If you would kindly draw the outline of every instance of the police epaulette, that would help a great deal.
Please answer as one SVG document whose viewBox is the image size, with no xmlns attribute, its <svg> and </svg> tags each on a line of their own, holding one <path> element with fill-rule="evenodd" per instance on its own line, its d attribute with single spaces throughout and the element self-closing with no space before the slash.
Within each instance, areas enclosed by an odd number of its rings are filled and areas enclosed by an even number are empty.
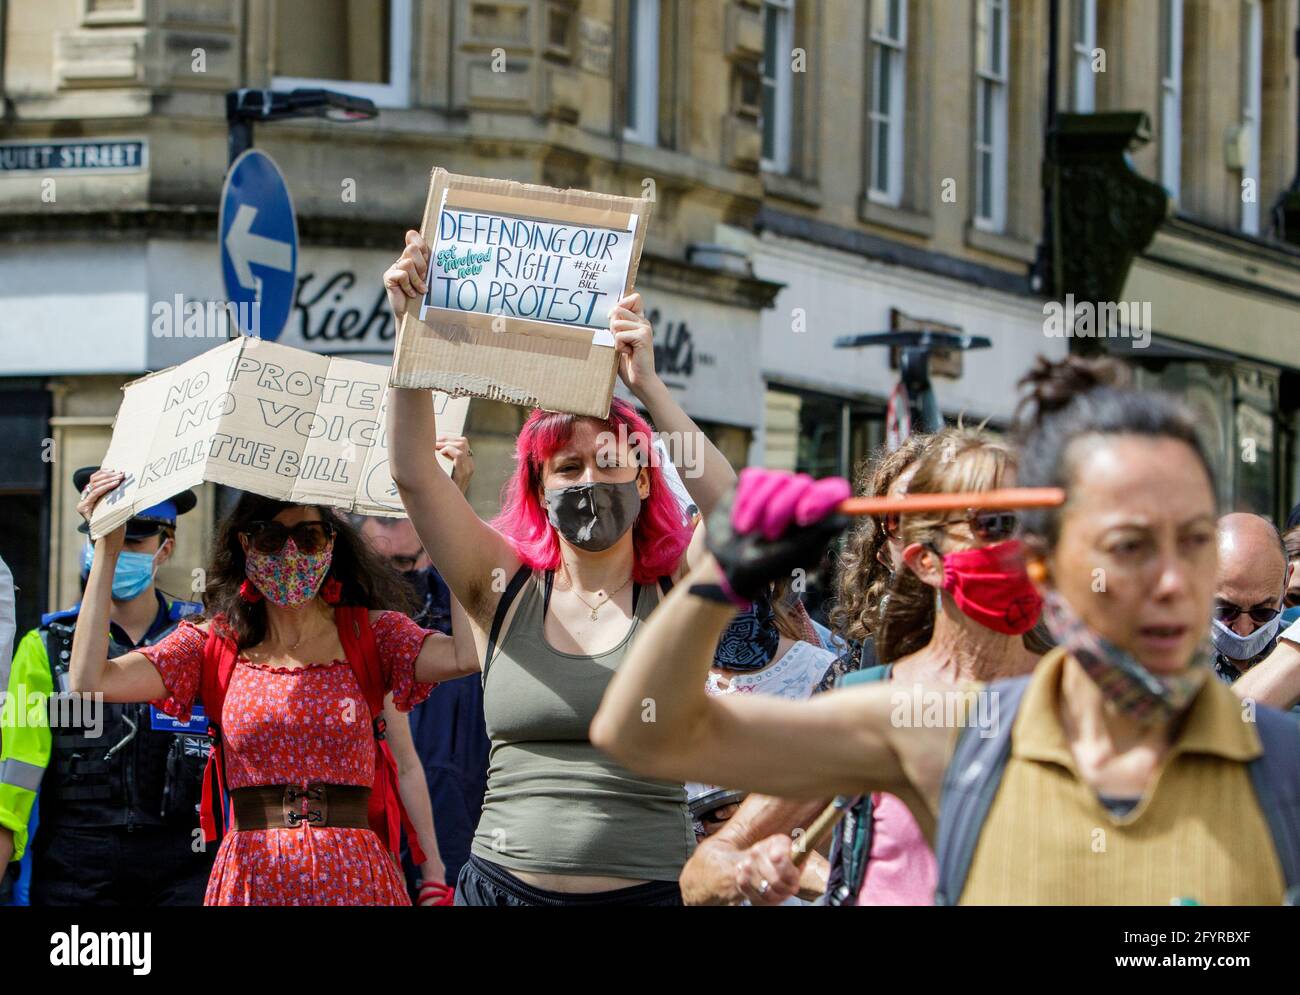
<svg viewBox="0 0 1300 995">
<path fill-rule="evenodd" d="M 172 621 L 178 621 L 188 616 L 203 612 L 203 606 L 201 603 L 177 600 L 170 603 L 169 610 L 169 619 Z"/>
<path fill-rule="evenodd" d="M 70 608 L 55 612 L 42 614 L 40 622 L 40 626 L 44 628 L 57 621 L 75 620 L 79 613 L 80 607 L 80 602 Z"/>
</svg>

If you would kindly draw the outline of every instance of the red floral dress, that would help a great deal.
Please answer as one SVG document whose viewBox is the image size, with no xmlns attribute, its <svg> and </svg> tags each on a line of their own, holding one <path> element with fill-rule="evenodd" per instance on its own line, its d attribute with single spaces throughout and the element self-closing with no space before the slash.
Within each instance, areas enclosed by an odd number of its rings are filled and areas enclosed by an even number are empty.
<svg viewBox="0 0 1300 995">
<path fill-rule="evenodd" d="M 347 660 L 296 668 L 279 668 L 255 664 L 241 657 L 232 672 L 222 711 L 227 787 L 233 789 L 258 785 L 324 783 L 373 786 L 375 755 L 371 716 L 361 689 Z M 228 832 L 221 842 L 205 896 L 205 905 L 407 905 L 411 904 L 399 870 L 377 835 L 369 829 L 307 826 Z M 399 612 L 383 612 L 371 623 L 390 692 L 398 709 L 406 712 L 425 699 L 435 685 L 415 681 L 413 665 L 429 632 Z M 198 687 L 206 633 L 184 621 L 166 640 L 141 650 L 157 667 L 170 696 L 152 703 L 169 714 L 188 721 Z"/>
</svg>

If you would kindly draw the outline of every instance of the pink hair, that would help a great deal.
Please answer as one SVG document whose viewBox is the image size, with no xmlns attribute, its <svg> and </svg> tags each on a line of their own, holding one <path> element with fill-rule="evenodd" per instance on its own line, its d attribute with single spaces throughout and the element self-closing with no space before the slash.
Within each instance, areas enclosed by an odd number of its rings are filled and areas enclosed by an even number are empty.
<svg viewBox="0 0 1300 995">
<path fill-rule="evenodd" d="M 653 436 L 649 424 L 626 402 L 614 397 L 608 418 L 600 419 L 534 409 L 523 426 L 516 441 L 516 469 L 503 490 L 501 511 L 490 524 L 506 537 L 522 561 L 535 570 L 557 569 L 560 564 L 560 545 L 538 493 L 546 460 L 570 441 L 578 421 L 590 421 L 598 431 L 626 435 L 631 451 L 640 456 L 649 476 L 649 490 L 633 528 L 634 567 L 632 576 L 637 583 L 650 584 L 676 570 L 692 536 L 692 527 L 647 448 Z"/>
</svg>

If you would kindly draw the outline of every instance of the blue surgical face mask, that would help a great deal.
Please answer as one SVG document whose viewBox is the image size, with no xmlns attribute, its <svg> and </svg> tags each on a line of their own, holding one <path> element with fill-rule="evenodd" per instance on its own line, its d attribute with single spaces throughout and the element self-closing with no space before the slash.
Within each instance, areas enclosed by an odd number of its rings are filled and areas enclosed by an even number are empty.
<svg viewBox="0 0 1300 995">
<path fill-rule="evenodd" d="M 130 600 L 140 595 L 152 582 L 156 571 L 155 554 L 124 551 L 119 554 L 113 576 L 112 591 L 113 599 L 119 601 Z M 88 576 L 93 565 L 94 547 L 88 543 L 83 546 L 82 557 L 82 568 L 83 576 Z"/>
<path fill-rule="evenodd" d="M 1212 619 L 1212 640 L 1218 652 L 1229 660 L 1238 661 L 1250 661 L 1261 655 L 1275 639 L 1280 628 L 1281 616 L 1275 616 L 1272 620 L 1260 626 L 1247 636 L 1238 635 L 1218 619 Z"/>
</svg>

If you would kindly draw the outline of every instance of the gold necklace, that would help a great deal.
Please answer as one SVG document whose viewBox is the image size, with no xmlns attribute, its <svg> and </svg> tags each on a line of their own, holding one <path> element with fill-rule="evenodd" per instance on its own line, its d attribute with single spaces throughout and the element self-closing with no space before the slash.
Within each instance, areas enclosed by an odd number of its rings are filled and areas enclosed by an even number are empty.
<svg viewBox="0 0 1300 995">
<path fill-rule="evenodd" d="M 281 644 L 285 645 L 288 653 L 293 653 L 309 636 L 313 638 L 321 633 L 307 633 L 306 626 L 300 633 L 298 638 L 293 644 Z M 325 631 L 322 626 L 321 632 Z"/>
<path fill-rule="evenodd" d="M 591 620 L 596 621 L 599 609 L 630 584 L 632 579 L 631 576 L 616 590 L 606 595 L 605 599 L 594 606 L 583 598 L 577 591 L 571 580 L 566 574 L 565 578 L 570 584 L 570 590 L 584 605 L 590 609 L 590 614 Z"/>
</svg>

